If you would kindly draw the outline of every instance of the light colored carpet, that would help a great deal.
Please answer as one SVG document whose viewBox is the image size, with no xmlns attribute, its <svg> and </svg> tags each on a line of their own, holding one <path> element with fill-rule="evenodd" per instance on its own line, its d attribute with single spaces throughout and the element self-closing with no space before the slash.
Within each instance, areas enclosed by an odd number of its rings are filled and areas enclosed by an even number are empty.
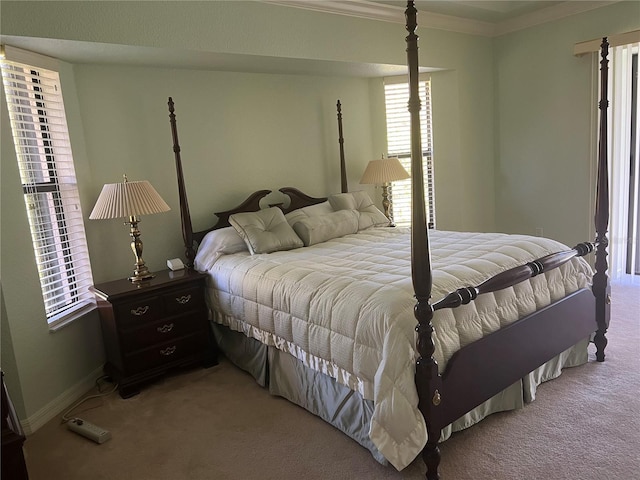
<svg viewBox="0 0 640 480">
<path fill-rule="evenodd" d="M 56 418 L 29 437 L 24 445 L 30 480 L 134 480 L 369 479 L 424 479 L 424 464 L 420 458 L 402 472 L 378 464 L 365 449 L 323 421 L 283 399 L 271 396 L 248 376 L 223 360 L 219 366 L 208 369 L 194 369 L 161 379 L 145 388 L 135 397 L 123 401 L 117 394 L 82 405 L 74 414 L 111 431 L 113 438 L 100 446 L 71 432 Z M 640 479 L 640 286 L 614 285 L 612 314 L 606 363 L 591 362 L 565 371 L 561 377 L 540 387 L 535 401 L 521 410 L 494 415 L 469 429 L 454 435 L 442 445 L 441 475 L 443 480 L 489 479 L 610 480 Z"/>
</svg>

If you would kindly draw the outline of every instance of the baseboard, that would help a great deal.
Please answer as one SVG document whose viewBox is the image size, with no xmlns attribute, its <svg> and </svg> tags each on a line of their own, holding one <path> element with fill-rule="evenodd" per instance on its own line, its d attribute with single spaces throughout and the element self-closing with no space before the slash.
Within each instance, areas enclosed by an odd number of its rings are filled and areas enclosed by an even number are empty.
<svg viewBox="0 0 640 480">
<path fill-rule="evenodd" d="M 52 419 L 60 414 L 95 386 L 96 379 L 103 375 L 103 366 L 100 366 L 82 380 L 72 387 L 68 389 L 28 418 L 20 421 L 22 427 L 24 432 L 27 436 L 34 433 Z"/>
</svg>

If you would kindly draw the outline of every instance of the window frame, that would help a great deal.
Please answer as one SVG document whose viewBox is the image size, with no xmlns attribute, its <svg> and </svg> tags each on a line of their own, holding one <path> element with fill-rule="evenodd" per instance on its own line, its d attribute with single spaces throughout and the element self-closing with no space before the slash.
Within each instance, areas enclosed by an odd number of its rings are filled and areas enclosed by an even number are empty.
<svg viewBox="0 0 640 480">
<path fill-rule="evenodd" d="M 8 46 L 3 46 L 1 54 L 3 88 L 8 110 L 14 147 L 19 168 L 23 194 L 44 309 L 49 330 L 55 331 L 96 308 L 95 299 L 88 287 L 92 285 L 93 279 L 69 133 L 60 78 L 60 63 L 54 59 Z M 24 68 L 21 74 L 16 68 Z"/>
<path fill-rule="evenodd" d="M 409 90 L 408 80 L 406 76 L 384 77 L 385 120 L 387 136 L 387 156 L 392 157 L 397 157 L 408 172 L 411 172 L 411 145 L 410 114 L 408 110 Z M 432 107 L 431 100 L 431 77 L 427 74 L 419 74 L 419 88 L 421 104 L 420 110 L 423 160 L 423 174 L 428 228 L 435 228 L 436 223 L 435 204 L 435 185 L 433 151 Z M 389 195 L 391 202 L 391 208 L 390 212 L 394 222 L 398 226 L 411 226 L 411 179 L 390 182 Z M 401 121 L 407 129 L 403 135 L 404 139 L 392 139 L 393 134 L 390 130 L 388 86 L 392 88 L 399 85 L 406 86 L 406 98 L 395 102 L 394 107 L 403 109 L 402 114 L 407 116 Z M 403 200 L 396 203 L 405 205 L 405 210 L 398 219 L 393 209 L 394 195 L 398 196 L 402 191 Z M 393 147 L 393 143 L 402 143 L 406 143 L 406 148 L 402 149 Z"/>
</svg>

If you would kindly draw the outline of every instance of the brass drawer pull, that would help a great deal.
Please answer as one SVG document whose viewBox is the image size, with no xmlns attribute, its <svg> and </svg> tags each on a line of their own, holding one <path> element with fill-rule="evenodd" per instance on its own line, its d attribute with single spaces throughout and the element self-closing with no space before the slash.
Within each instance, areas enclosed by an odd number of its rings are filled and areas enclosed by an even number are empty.
<svg viewBox="0 0 640 480">
<path fill-rule="evenodd" d="M 176 345 L 169 347 L 160 350 L 160 353 L 165 356 L 169 356 L 176 352 Z"/>
<path fill-rule="evenodd" d="M 148 304 L 147 306 L 135 308 L 137 309 L 132 309 L 131 312 L 132 315 L 141 316 L 147 313 L 149 309 L 149 308 Z"/>
<path fill-rule="evenodd" d="M 188 303 L 191 299 L 191 294 L 180 297 L 176 297 L 175 300 L 180 304 L 184 304 Z"/>
<path fill-rule="evenodd" d="M 173 323 L 169 323 L 171 324 L 166 324 L 161 327 L 157 327 L 157 331 L 161 333 L 167 333 L 171 331 L 173 329 L 174 325 Z"/>
</svg>

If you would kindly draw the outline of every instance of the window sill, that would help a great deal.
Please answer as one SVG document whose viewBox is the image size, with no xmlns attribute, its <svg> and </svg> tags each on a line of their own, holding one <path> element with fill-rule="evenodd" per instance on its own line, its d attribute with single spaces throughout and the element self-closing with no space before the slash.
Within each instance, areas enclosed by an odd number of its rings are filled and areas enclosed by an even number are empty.
<svg viewBox="0 0 640 480">
<path fill-rule="evenodd" d="M 49 320 L 49 329 L 50 333 L 55 333 L 74 322 L 76 320 L 85 316 L 96 309 L 97 305 L 93 302 L 88 302 L 78 306 L 74 309 L 65 312 Z"/>
</svg>

